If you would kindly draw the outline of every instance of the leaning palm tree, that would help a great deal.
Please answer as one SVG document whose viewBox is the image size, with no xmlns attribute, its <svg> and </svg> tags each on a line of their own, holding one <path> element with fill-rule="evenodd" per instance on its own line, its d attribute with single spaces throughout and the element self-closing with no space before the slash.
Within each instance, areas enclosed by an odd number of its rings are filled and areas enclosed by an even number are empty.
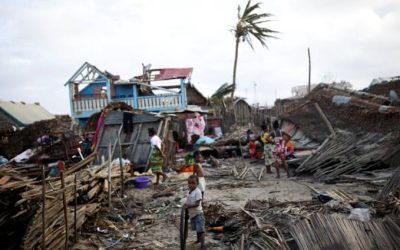
<svg viewBox="0 0 400 250">
<path fill-rule="evenodd" d="M 238 20 L 235 27 L 232 30 L 235 36 L 235 55 L 233 71 L 233 90 L 231 93 L 231 97 L 233 98 L 236 87 L 236 73 L 238 57 L 238 50 L 240 41 L 248 43 L 253 50 L 253 45 L 252 38 L 254 38 L 260 42 L 262 46 L 267 48 L 266 40 L 270 38 L 277 38 L 271 35 L 273 33 L 277 33 L 277 31 L 272 30 L 265 27 L 261 27 L 261 25 L 271 20 L 265 18 L 272 16 L 268 13 L 255 13 L 256 10 L 260 8 L 260 3 L 251 4 L 251 0 L 249 0 L 242 14 L 241 11 L 240 4 L 238 7 Z"/>
</svg>

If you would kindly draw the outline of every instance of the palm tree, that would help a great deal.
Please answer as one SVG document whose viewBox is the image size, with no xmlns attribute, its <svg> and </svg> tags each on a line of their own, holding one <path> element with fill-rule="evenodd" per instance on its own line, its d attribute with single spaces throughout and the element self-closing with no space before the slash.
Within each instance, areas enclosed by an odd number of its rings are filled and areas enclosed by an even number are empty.
<svg viewBox="0 0 400 250">
<path fill-rule="evenodd" d="M 260 8 L 260 3 L 256 3 L 252 5 L 251 0 L 249 0 L 242 14 L 241 11 L 240 4 L 238 7 L 238 20 L 233 30 L 235 37 L 235 55 L 233 71 L 233 90 L 231 93 L 231 97 L 233 98 L 236 87 L 236 73 L 238 57 L 238 50 L 240 41 L 244 42 L 246 41 L 250 46 L 254 50 L 253 45 L 252 38 L 254 38 L 260 42 L 263 47 L 268 48 L 266 41 L 269 38 L 277 38 L 271 35 L 272 33 L 276 33 L 278 32 L 264 27 L 259 26 L 271 20 L 265 19 L 272 15 L 268 13 L 255 13 L 256 10 Z"/>
</svg>

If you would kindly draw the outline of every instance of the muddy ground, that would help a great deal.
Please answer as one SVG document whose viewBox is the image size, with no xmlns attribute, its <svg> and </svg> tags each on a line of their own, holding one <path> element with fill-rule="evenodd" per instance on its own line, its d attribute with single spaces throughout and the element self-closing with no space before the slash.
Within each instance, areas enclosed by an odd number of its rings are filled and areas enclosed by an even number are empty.
<svg viewBox="0 0 400 250">
<path fill-rule="evenodd" d="M 88 222 L 73 249 L 180 249 L 179 231 L 181 207 L 187 190 L 186 180 L 189 173 L 178 174 L 174 172 L 169 174 L 169 181 L 158 186 L 151 185 L 147 188 L 139 189 L 132 187 L 127 187 L 125 199 L 114 197 L 112 210 L 106 207 L 94 218 Z M 217 169 L 210 166 L 205 167 L 207 185 L 204 202 L 205 207 L 215 204 L 221 204 L 226 210 L 238 210 L 244 206 L 248 200 L 275 200 L 283 202 L 288 201 L 309 201 L 313 200 L 312 191 L 333 191 L 338 190 L 350 196 L 352 200 L 369 202 L 375 196 L 380 186 L 390 175 L 390 171 L 384 171 L 373 174 L 373 181 L 364 181 L 372 179 L 367 174 L 350 180 L 332 184 L 321 183 L 309 177 L 295 177 L 287 178 L 285 174 L 281 173 L 281 179 L 276 179 L 275 173 L 266 175 L 258 182 L 256 176 L 264 167 L 262 163 L 250 164 L 249 160 L 243 160 L 239 158 L 231 158 L 222 162 L 222 167 Z M 227 249 L 231 247 L 221 242 L 218 234 L 210 232 L 206 235 L 208 249 Z M 246 164 L 252 169 L 243 180 L 236 179 L 231 172 L 232 166 L 239 165 L 238 169 Z M 195 232 L 190 232 L 187 242 L 187 249 L 200 249 L 195 243 Z M 173 190 L 169 195 L 155 198 L 152 196 L 161 194 L 164 190 Z"/>
</svg>

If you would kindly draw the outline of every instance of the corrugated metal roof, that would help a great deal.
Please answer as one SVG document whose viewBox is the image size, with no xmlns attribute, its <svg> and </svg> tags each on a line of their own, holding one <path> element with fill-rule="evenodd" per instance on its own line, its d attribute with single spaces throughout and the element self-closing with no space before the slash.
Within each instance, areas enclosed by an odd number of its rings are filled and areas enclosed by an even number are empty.
<svg viewBox="0 0 400 250">
<path fill-rule="evenodd" d="M 35 103 L 26 103 L 18 102 L 4 101 L 0 101 L 0 109 L 8 115 L 12 117 L 24 125 L 26 125 L 42 120 L 54 119 L 56 117 L 50 113 L 40 105 Z"/>
</svg>

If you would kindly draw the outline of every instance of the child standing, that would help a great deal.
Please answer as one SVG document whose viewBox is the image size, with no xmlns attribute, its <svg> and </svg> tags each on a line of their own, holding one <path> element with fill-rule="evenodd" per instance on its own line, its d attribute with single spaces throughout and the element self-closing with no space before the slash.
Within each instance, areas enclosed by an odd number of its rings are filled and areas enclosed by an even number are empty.
<svg viewBox="0 0 400 250">
<path fill-rule="evenodd" d="M 205 248 L 205 220 L 202 207 L 202 195 L 200 190 L 198 187 L 199 182 L 197 176 L 191 175 L 188 179 L 188 185 L 189 191 L 187 197 L 186 202 L 184 206 L 188 209 L 191 226 L 192 230 L 197 232 L 197 242 L 201 244 L 201 248 Z"/>
<path fill-rule="evenodd" d="M 205 178 L 204 175 L 204 171 L 202 167 L 202 165 L 203 159 L 201 154 L 199 151 L 195 151 L 193 155 L 195 160 L 195 162 L 193 170 L 193 174 L 197 176 L 199 181 L 198 182 L 198 188 L 200 189 L 202 196 L 203 200 L 204 198 L 204 194 L 206 186 Z"/>
</svg>

